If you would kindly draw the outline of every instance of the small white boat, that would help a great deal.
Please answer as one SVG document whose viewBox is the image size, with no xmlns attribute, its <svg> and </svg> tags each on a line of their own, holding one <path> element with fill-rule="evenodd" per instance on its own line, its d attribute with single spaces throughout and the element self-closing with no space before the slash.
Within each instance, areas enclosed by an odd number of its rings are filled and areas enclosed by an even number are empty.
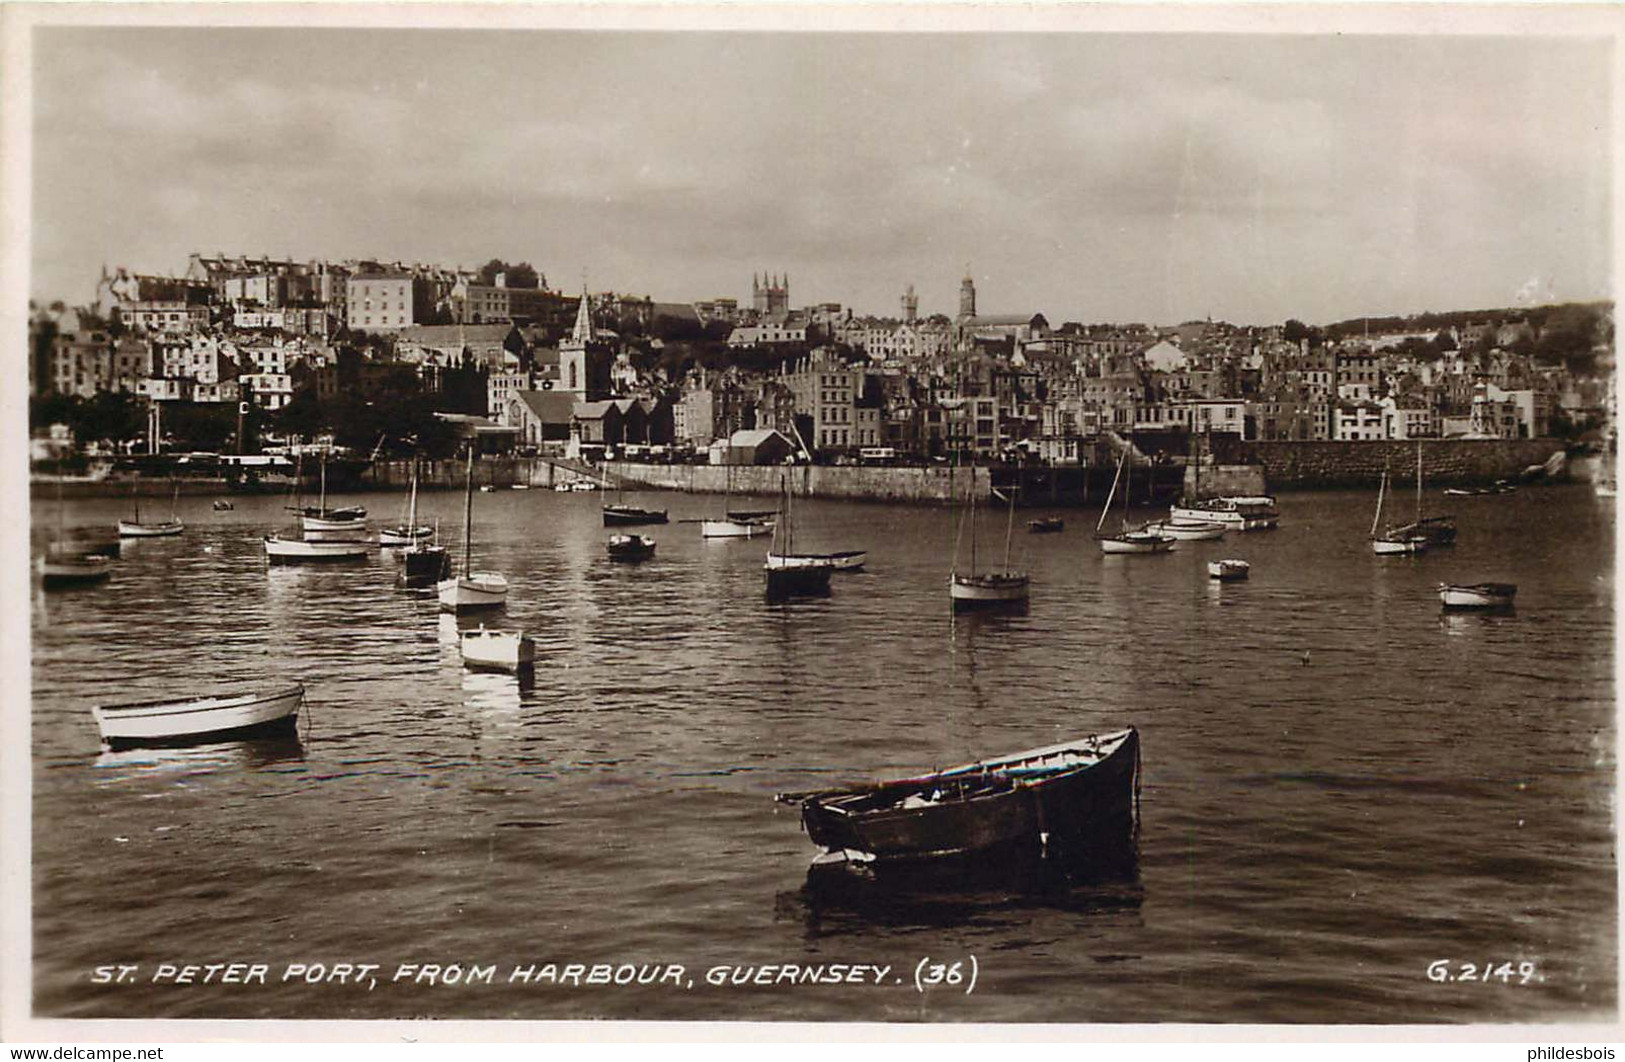
<svg viewBox="0 0 1625 1062">
<path fill-rule="evenodd" d="M 1146 526 L 1145 531 L 1182 541 L 1205 541 L 1221 539 L 1227 530 L 1227 525 L 1216 521 L 1194 521 L 1169 519 L 1164 521 L 1154 522 Z"/>
<path fill-rule="evenodd" d="M 274 533 L 263 537 L 268 561 L 273 564 L 330 561 L 341 561 L 365 558 L 371 551 L 371 544 L 364 541 L 327 541 L 283 538 Z"/>
<path fill-rule="evenodd" d="M 775 520 L 764 517 L 746 519 L 701 520 L 703 538 L 749 538 L 772 533 L 775 526 Z"/>
<path fill-rule="evenodd" d="M 447 579 L 437 584 L 437 594 L 441 610 L 459 612 L 480 608 L 498 607 L 504 604 L 508 590 L 508 581 L 501 573 L 485 571 L 473 571 L 463 576 Z"/>
<path fill-rule="evenodd" d="M 599 490 L 598 486 L 593 482 L 589 480 L 576 480 L 570 484 L 570 490 L 576 492 L 589 492 Z"/>
<path fill-rule="evenodd" d="M 1245 580 L 1249 577 L 1250 565 L 1247 561 L 1236 559 L 1221 559 L 1208 562 L 1207 568 L 1210 578 L 1225 581 Z"/>
<path fill-rule="evenodd" d="M 1517 588 L 1514 584 L 1482 583 L 1473 585 L 1439 584 L 1439 592 L 1442 605 L 1447 609 L 1502 609 L 1512 607 Z"/>
<path fill-rule="evenodd" d="M 1373 553 L 1380 556 L 1397 555 L 1413 555 L 1425 552 L 1429 546 L 1427 540 L 1419 535 L 1414 537 L 1374 538 L 1371 542 Z"/>
<path fill-rule="evenodd" d="M 1163 553 L 1171 551 L 1176 541 L 1173 537 L 1160 534 L 1150 530 L 1125 531 L 1115 536 L 1102 537 L 1098 540 L 1101 551 L 1106 554 L 1148 554 Z"/>
<path fill-rule="evenodd" d="M 118 534 L 122 537 L 161 537 L 179 535 L 184 531 L 184 524 L 177 520 L 144 523 L 135 521 L 120 520 L 117 522 Z"/>
<path fill-rule="evenodd" d="M 306 691 L 300 683 L 266 688 L 229 687 L 187 697 L 95 707 L 92 710 L 104 743 L 113 748 L 137 745 L 162 745 L 250 736 L 293 728 Z"/>
<path fill-rule="evenodd" d="M 477 630 L 464 630 L 461 635 L 461 649 L 464 665 L 472 669 L 489 669 L 516 672 L 533 667 L 535 659 L 535 642 L 520 630 L 500 630 L 488 629 L 482 624 Z"/>
<path fill-rule="evenodd" d="M 433 535 L 433 529 L 426 526 L 411 527 L 403 526 L 379 530 L 379 546 L 384 547 L 398 547 L 409 546 L 428 539 Z"/>
<path fill-rule="evenodd" d="M 838 551 L 827 555 L 832 562 L 836 571 L 857 571 L 862 569 L 866 563 L 867 551 L 857 550 L 849 550 L 845 551 Z"/>
<path fill-rule="evenodd" d="M 978 607 L 1019 603 L 1028 601 L 1030 579 L 1026 573 L 1014 572 L 988 572 L 972 575 L 953 574 L 950 578 L 950 596 L 952 607 L 957 610 Z"/>
<path fill-rule="evenodd" d="M 164 537 L 178 535 L 184 531 L 184 525 L 175 514 L 175 507 L 178 502 L 178 484 L 177 482 L 170 519 L 144 522 L 141 518 L 139 496 L 134 498 L 134 518 L 129 520 L 121 519 L 117 521 L 117 529 L 120 537 Z"/>
<path fill-rule="evenodd" d="M 234 505 L 230 500 L 218 499 L 212 503 L 213 510 L 218 512 L 223 511 L 234 511 Z"/>
<path fill-rule="evenodd" d="M 42 586 L 51 588 L 98 582 L 109 577 L 112 566 L 112 558 L 99 553 L 76 554 L 56 552 L 47 554 L 41 561 Z"/>
</svg>

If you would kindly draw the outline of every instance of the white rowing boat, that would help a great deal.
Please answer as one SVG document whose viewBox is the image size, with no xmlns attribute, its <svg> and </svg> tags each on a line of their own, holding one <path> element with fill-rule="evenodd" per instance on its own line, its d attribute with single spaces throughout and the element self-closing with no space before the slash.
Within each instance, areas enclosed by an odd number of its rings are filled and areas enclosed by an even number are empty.
<svg viewBox="0 0 1625 1062">
<path fill-rule="evenodd" d="M 300 683 L 265 688 L 231 687 L 186 697 L 96 707 L 92 710 L 104 743 L 114 748 L 136 745 L 161 745 L 252 736 L 293 727 L 306 690 Z"/>
</svg>

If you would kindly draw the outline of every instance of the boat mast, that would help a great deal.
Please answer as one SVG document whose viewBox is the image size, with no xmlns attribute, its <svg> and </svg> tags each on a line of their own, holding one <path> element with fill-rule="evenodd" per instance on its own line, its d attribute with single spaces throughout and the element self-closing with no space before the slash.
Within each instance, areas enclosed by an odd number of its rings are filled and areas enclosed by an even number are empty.
<svg viewBox="0 0 1625 1062">
<path fill-rule="evenodd" d="M 471 574 L 471 535 L 472 501 L 473 488 L 472 479 L 474 440 L 470 440 L 467 464 L 465 499 L 465 557 L 464 574 L 467 579 Z"/>
<path fill-rule="evenodd" d="M 1110 511 L 1115 498 L 1115 493 L 1123 471 L 1123 464 L 1126 459 L 1126 450 L 1120 457 L 1108 498 L 1103 508 L 1095 530 L 1098 535 Z"/>
<path fill-rule="evenodd" d="M 1388 475 L 1387 469 L 1385 467 L 1379 486 L 1379 495 L 1370 534 L 1372 538 L 1376 538 L 1381 516 L 1384 496 Z"/>
<path fill-rule="evenodd" d="M 976 487 L 975 466 L 973 461 L 971 468 L 970 490 L 969 488 L 970 502 L 969 515 L 971 535 L 971 574 L 974 578 L 978 571 L 977 562 L 976 501 Z"/>
<path fill-rule="evenodd" d="M 1013 529 L 1014 507 L 1014 490 L 1007 499 L 1009 503 L 1008 510 L 1007 529 L 1004 559 L 1004 572 L 1008 573 L 1010 569 L 1010 562 L 1011 541 Z"/>
<path fill-rule="evenodd" d="M 416 505 L 418 482 L 418 455 L 414 452 L 407 529 L 415 544 L 416 512 Z"/>
<path fill-rule="evenodd" d="M 1419 524 L 1422 520 L 1423 506 L 1423 460 L 1421 439 L 1418 439 L 1417 456 L 1417 485 L 1415 521 Z"/>
<path fill-rule="evenodd" d="M 325 476 L 327 460 L 327 451 L 324 447 L 320 469 L 320 496 L 319 507 L 321 516 L 326 517 L 327 511 L 325 500 L 325 487 L 326 481 Z"/>
</svg>

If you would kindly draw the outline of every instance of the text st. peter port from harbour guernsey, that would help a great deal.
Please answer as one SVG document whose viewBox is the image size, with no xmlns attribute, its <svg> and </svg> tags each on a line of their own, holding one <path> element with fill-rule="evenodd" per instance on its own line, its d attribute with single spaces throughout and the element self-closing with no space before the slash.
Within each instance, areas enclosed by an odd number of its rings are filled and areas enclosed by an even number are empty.
<svg viewBox="0 0 1625 1062">
<path fill-rule="evenodd" d="M 31 305 L 29 341 L 37 774 L 35 932 L 37 1009 L 66 1016 L 752 1016 L 750 990 L 806 985 L 780 1017 L 889 1017 L 897 1008 L 864 993 L 952 991 L 975 1001 L 1017 975 L 1074 989 L 929 1014 L 1001 1020 L 1143 1020 L 1441 1020 L 1569 1014 L 1612 1005 L 1612 952 L 1575 911 L 1612 875 L 1607 773 L 1592 752 L 1609 731 L 1615 397 L 1612 304 L 1576 303 L 1308 322 L 1057 322 L 1011 293 L 985 313 L 972 275 L 931 314 L 905 277 L 890 315 L 793 300 L 787 273 L 754 272 L 748 297 L 682 303 L 615 291 L 558 290 L 529 262 L 461 266 L 196 255 L 173 276 L 104 268 L 93 306 Z M 515 922 L 514 902 L 543 884 L 552 907 L 514 969 L 622 970 L 621 951 L 660 971 L 613 996 L 551 997 L 507 970 L 455 997 L 408 977 L 387 997 L 306 993 L 315 933 L 385 972 L 455 954 L 474 964 Z M 176 929 L 161 946 L 139 943 L 89 865 L 149 877 Z M 1362 992 L 1282 1011 L 1247 1009 L 1273 977 L 1304 985 L 1362 948 Z M 1475 895 L 1512 877 L 1543 890 L 1537 929 L 1469 915 Z M 256 992 L 187 996 L 172 974 L 180 959 L 260 968 Z M 257 903 L 295 945 L 240 956 L 220 904 Z M 1255 927 L 1220 941 L 1250 899 L 1237 862 L 1291 864 Z M 1195 998 L 1167 963 L 1208 952 L 1253 972 Z M 1428 994 L 1427 960 L 1500 994 Z M 271 902 L 269 878 L 328 897 L 327 915 Z M 1000 942 L 1075 935 L 1090 955 L 1076 961 Z M 1104 961 L 1142 989 L 1076 988 Z M 129 968 L 132 991 L 106 994 L 85 971 Z M 181 867 L 211 867 L 220 888 L 196 900 Z M 638 903 L 607 921 L 604 905 L 623 893 Z"/>
</svg>

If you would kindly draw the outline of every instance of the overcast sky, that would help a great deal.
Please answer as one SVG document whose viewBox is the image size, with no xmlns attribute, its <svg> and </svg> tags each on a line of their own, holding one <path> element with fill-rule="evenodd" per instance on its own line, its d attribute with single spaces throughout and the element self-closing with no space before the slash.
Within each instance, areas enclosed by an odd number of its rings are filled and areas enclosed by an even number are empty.
<svg viewBox="0 0 1625 1062">
<path fill-rule="evenodd" d="M 338 258 L 372 256 L 475 266 L 493 257 L 533 262 L 556 288 L 612 289 L 683 302 L 729 295 L 748 303 L 752 271 L 788 272 L 793 306 L 836 300 L 861 312 L 897 314 L 900 293 L 913 282 L 923 311 L 953 313 L 967 263 L 984 313 L 1044 312 L 1051 320 L 1174 322 L 1203 316 L 1255 323 L 1608 296 L 1611 286 L 1610 61 L 1606 43 L 1538 38 L 624 33 L 524 31 L 56 28 L 35 33 L 32 293 L 86 301 L 102 264 L 179 274 L 192 251 Z"/>
</svg>

